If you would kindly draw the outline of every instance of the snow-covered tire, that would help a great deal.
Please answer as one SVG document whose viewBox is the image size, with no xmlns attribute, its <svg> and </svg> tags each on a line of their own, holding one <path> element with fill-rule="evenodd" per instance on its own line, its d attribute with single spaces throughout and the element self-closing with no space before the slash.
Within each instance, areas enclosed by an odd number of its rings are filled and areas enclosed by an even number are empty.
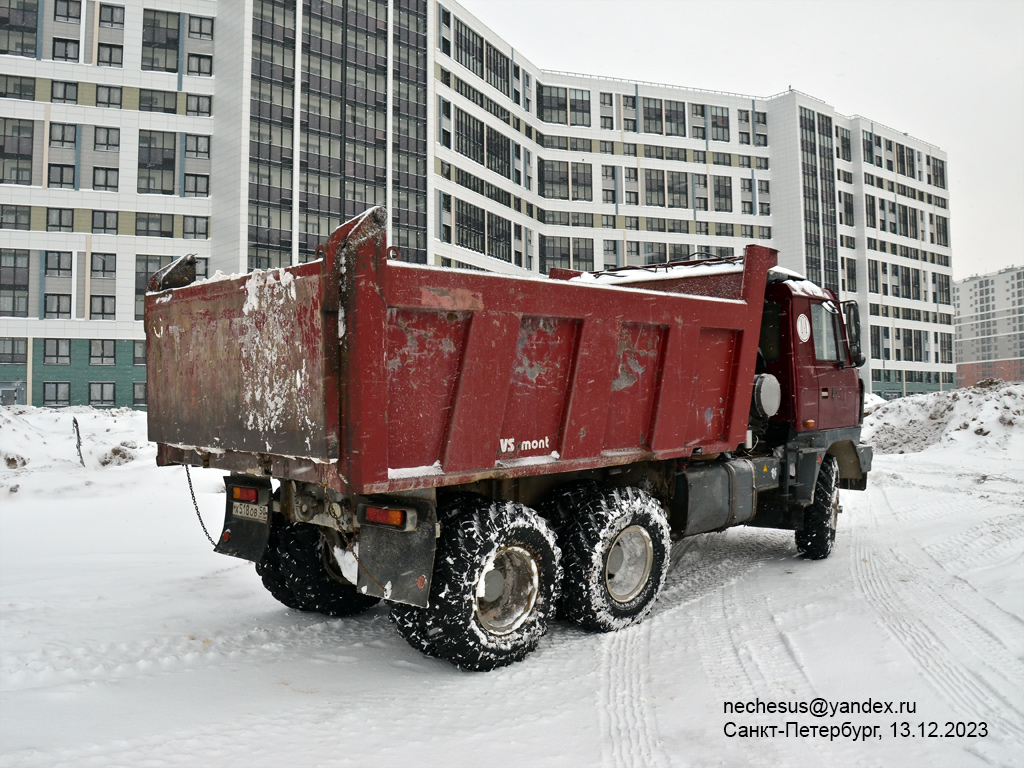
<svg viewBox="0 0 1024 768">
<path fill-rule="evenodd" d="M 265 587 L 275 599 L 292 609 L 319 613 L 330 616 L 344 616 L 359 613 L 377 604 L 380 599 L 358 593 L 356 587 L 342 578 L 339 569 L 316 526 L 302 523 L 280 523 L 272 528 L 266 550 L 256 569 Z"/>
<path fill-rule="evenodd" d="M 463 669 L 486 671 L 519 661 L 535 649 L 555 609 L 560 572 L 559 552 L 552 529 L 536 512 L 514 502 L 494 502 L 462 495 L 454 501 L 459 508 L 447 512 L 438 545 L 428 608 L 393 608 L 394 622 L 405 639 L 423 652 L 446 659 Z"/>
<path fill-rule="evenodd" d="M 818 473 L 813 502 L 805 509 L 803 528 L 795 533 L 797 549 L 808 559 L 817 560 L 827 558 L 833 549 L 840 506 L 839 501 L 839 473 L 837 460 L 834 456 L 826 455 L 823 459 Z"/>
<path fill-rule="evenodd" d="M 556 488 L 537 508 L 538 513 L 548 521 L 560 539 L 563 531 L 577 513 L 581 499 L 589 498 L 604 487 L 595 480 L 580 480 L 567 483 Z"/>
<path fill-rule="evenodd" d="M 662 506 L 656 499 L 638 488 L 598 488 L 579 498 L 574 515 L 560 537 L 564 572 L 560 608 L 564 617 L 586 628 L 601 631 L 614 631 L 642 621 L 650 611 L 660 592 L 668 571 L 670 555 L 670 529 Z"/>
</svg>

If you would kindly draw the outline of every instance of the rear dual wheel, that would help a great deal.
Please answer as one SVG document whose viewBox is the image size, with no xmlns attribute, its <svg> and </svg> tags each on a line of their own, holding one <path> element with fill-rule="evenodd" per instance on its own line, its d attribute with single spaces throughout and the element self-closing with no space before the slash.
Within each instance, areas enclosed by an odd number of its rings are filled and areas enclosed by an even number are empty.
<svg viewBox="0 0 1024 768">
<path fill-rule="evenodd" d="M 279 517 L 273 526 L 263 558 L 255 567 L 265 587 L 278 601 L 295 610 L 316 612 L 335 617 L 359 613 L 379 603 L 380 599 L 359 593 L 354 585 L 344 579 L 326 541 L 316 526 L 310 524 L 285 522 Z"/>
<path fill-rule="evenodd" d="M 614 631 L 640 622 L 650 613 L 663 585 L 668 571 L 670 547 L 670 531 L 663 509 L 658 501 L 638 488 L 604 488 L 596 485 L 582 490 L 573 503 L 560 536 L 564 572 L 560 610 L 564 617 L 586 628 L 599 631 Z"/>
<path fill-rule="evenodd" d="M 396 604 L 392 609 L 392 618 L 401 635 L 414 647 L 427 654 L 449 660 L 460 668 L 483 671 L 514 663 L 532 652 L 545 632 L 555 607 L 560 574 L 558 549 L 552 528 L 533 510 L 511 502 L 493 502 L 482 497 L 461 494 L 454 497 L 439 514 L 443 525 L 437 549 L 429 606 L 425 608 Z"/>
</svg>

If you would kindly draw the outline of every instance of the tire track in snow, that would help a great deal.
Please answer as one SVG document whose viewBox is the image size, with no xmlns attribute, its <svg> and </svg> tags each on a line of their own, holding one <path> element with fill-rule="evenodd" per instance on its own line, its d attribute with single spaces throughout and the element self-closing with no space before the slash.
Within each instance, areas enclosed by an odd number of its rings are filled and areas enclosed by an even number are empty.
<svg viewBox="0 0 1024 768">
<path fill-rule="evenodd" d="M 679 542 L 673 552 L 673 567 L 687 572 L 671 580 L 672 605 L 663 606 L 662 612 L 673 612 L 688 606 L 695 614 L 690 624 L 705 676 L 723 701 L 764 699 L 770 697 L 809 701 L 817 695 L 805 673 L 797 650 L 788 636 L 780 627 L 768 594 L 763 600 L 743 599 L 754 580 L 749 576 L 775 557 L 793 555 L 794 550 L 787 533 L 761 531 L 757 534 L 710 534 Z M 768 768 L 785 763 L 787 754 L 792 759 L 795 741 L 781 741 L 737 739 L 746 765 Z M 799 749 L 806 749 L 808 759 L 819 764 L 831 764 L 832 748 L 815 740 L 801 740 Z M 749 720 L 743 724 L 755 724 L 761 721 Z"/>
<path fill-rule="evenodd" d="M 656 723 L 645 683 L 650 670 L 649 655 L 653 621 L 649 615 L 641 624 L 607 634 L 601 640 L 601 733 L 606 749 L 602 749 L 602 765 L 614 768 L 630 768 L 637 766 L 656 768 L 671 765 L 660 744 Z"/>
<path fill-rule="evenodd" d="M 164 674 L 184 667 L 207 666 L 278 656 L 282 650 L 299 645 L 303 646 L 306 654 L 326 653 L 337 661 L 345 646 L 357 641 L 349 631 L 361 634 L 370 629 L 365 619 L 353 617 L 341 620 L 310 619 L 305 621 L 288 613 L 291 624 L 267 628 L 254 628 L 244 632 L 184 635 L 121 643 L 111 642 L 55 647 L 51 646 L 25 653 L 4 653 L 0 658 L 0 688 L 9 691 L 90 682 L 99 679 L 108 681 Z"/>
<path fill-rule="evenodd" d="M 925 677 L 950 705 L 967 719 L 985 717 L 994 732 L 1001 733 L 1018 743 L 1024 740 L 1024 715 L 1014 702 L 1013 693 L 1019 690 L 1024 669 L 1019 661 L 979 622 L 932 584 L 933 578 L 922 574 L 920 563 L 911 563 L 907 555 L 869 541 L 868 529 L 880 529 L 879 505 L 895 518 L 895 510 L 882 487 L 869 496 L 865 507 L 872 517 L 871 526 L 855 526 L 852 564 L 855 584 L 877 614 L 882 625 L 906 650 Z M 935 632 L 935 625 L 940 625 L 962 646 L 977 657 L 982 667 L 988 667 L 992 674 L 984 676 L 966 666 L 963 659 Z M 929 563 L 923 551 L 920 560 L 933 574 L 942 572 Z"/>
</svg>

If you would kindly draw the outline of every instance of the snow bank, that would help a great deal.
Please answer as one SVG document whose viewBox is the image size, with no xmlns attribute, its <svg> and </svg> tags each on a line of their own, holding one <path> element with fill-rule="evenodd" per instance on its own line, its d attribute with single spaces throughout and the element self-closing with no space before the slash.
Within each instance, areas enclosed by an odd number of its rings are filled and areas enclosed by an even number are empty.
<svg viewBox="0 0 1024 768">
<path fill-rule="evenodd" d="M 1024 383 L 1007 383 L 994 378 L 973 387 L 910 396 L 873 407 L 864 421 L 864 438 L 879 453 L 915 453 L 940 445 L 954 445 L 971 453 L 1001 451 L 1024 455 Z"/>
</svg>

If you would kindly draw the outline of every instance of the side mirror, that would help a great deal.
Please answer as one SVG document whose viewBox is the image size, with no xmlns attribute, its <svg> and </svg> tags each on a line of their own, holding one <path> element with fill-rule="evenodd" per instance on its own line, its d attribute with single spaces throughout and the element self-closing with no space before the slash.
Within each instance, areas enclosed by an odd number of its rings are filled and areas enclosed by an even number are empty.
<svg viewBox="0 0 1024 768">
<path fill-rule="evenodd" d="M 861 328 L 859 314 L 859 304 L 852 300 L 842 303 L 847 345 L 850 359 L 855 367 L 862 367 L 866 361 L 861 345 Z"/>
</svg>

